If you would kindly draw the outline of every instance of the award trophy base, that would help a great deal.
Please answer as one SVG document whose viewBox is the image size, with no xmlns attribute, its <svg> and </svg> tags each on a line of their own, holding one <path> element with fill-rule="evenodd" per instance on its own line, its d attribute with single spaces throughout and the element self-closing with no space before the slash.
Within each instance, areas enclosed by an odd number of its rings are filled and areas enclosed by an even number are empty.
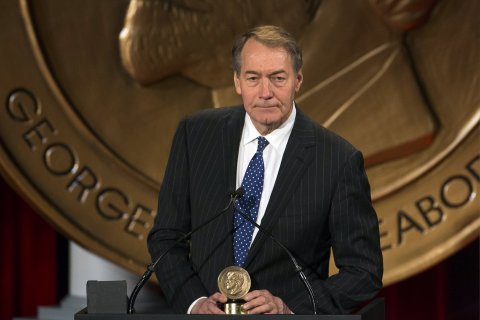
<svg viewBox="0 0 480 320">
<path fill-rule="evenodd" d="M 222 304 L 220 304 L 220 308 L 228 315 L 232 315 L 247 314 L 245 310 L 243 310 L 242 305 L 246 302 L 243 300 L 239 300 L 229 299 L 226 303 Z"/>
</svg>

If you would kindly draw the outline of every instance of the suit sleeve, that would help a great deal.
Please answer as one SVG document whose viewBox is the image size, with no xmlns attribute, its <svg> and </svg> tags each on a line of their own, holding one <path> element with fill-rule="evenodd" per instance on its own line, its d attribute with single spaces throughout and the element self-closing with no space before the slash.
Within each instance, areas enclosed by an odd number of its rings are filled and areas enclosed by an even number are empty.
<svg viewBox="0 0 480 320">
<path fill-rule="evenodd" d="M 364 302 L 372 298 L 382 288 L 383 261 L 380 247 L 378 219 L 371 203 L 370 188 L 363 164 L 363 158 L 360 152 L 355 151 L 345 162 L 339 171 L 332 198 L 329 216 L 329 230 L 331 235 L 332 249 L 336 265 L 340 272 L 323 281 L 313 273 L 307 275 L 311 280 L 315 293 L 319 312 L 326 314 L 344 314 L 350 312 Z M 312 313 L 310 300 L 303 291 L 291 303 L 291 309 L 296 313 Z"/>
<path fill-rule="evenodd" d="M 168 248 L 173 245 L 176 239 L 189 232 L 191 228 L 191 223 L 188 152 L 187 129 L 187 123 L 185 119 L 180 124 L 174 138 L 162 186 L 159 193 L 157 215 L 153 226 L 148 237 L 148 247 L 153 262 Z M 174 246 L 158 265 L 155 271 L 162 290 L 169 304 L 174 307 L 177 312 L 186 313 L 191 303 L 201 296 L 208 296 L 207 291 L 193 268 L 189 257 L 190 251 L 188 243 L 181 243 Z"/>
</svg>

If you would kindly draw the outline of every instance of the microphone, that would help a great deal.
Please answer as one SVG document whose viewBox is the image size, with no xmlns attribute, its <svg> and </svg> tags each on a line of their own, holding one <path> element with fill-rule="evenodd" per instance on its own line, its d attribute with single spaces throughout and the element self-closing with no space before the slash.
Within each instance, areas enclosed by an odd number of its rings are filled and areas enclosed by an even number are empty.
<svg viewBox="0 0 480 320">
<path fill-rule="evenodd" d="M 317 315 L 317 309 L 315 295 L 312 287 L 303 271 L 303 268 L 299 264 L 293 255 L 287 247 L 286 247 L 280 242 L 268 231 L 251 218 L 251 217 L 243 212 L 233 203 L 234 210 L 239 213 L 242 217 L 256 227 L 264 234 L 272 240 L 285 251 L 291 260 L 294 265 L 295 270 L 298 274 L 300 279 L 305 286 L 307 290 L 312 304 L 313 314 Z M 238 194 L 244 195 L 244 191 L 243 187 L 241 187 L 235 191 Z"/>
<path fill-rule="evenodd" d="M 168 252 L 178 244 L 186 240 L 193 234 L 200 229 L 204 227 L 230 209 L 237 199 L 243 196 L 244 192 L 243 188 L 239 188 L 229 194 L 230 198 L 229 202 L 225 208 L 215 215 L 189 232 L 185 234 L 174 242 L 174 243 L 164 250 L 157 259 L 148 265 L 147 269 L 141 278 L 136 285 L 129 298 L 128 303 L 128 314 L 132 314 L 135 313 L 134 305 L 137 296 L 140 291 L 151 276 L 159 262 L 161 261 Z"/>
</svg>

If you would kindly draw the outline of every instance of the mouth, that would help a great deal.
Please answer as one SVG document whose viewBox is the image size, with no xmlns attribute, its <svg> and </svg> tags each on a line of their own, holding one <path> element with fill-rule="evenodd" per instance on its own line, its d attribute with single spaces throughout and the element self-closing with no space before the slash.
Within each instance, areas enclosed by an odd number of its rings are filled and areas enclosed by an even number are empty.
<svg viewBox="0 0 480 320">
<path fill-rule="evenodd" d="M 276 104 L 274 105 L 255 105 L 255 107 L 263 109 L 277 108 L 280 107 Z"/>
</svg>

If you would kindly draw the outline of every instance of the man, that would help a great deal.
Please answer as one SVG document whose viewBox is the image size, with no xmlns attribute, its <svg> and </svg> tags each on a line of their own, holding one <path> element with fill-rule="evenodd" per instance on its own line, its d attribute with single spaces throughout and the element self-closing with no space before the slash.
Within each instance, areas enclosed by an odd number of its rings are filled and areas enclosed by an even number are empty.
<svg viewBox="0 0 480 320">
<path fill-rule="evenodd" d="M 234 272 L 228 272 L 226 278 L 225 284 L 225 288 L 230 295 L 236 295 L 240 293 L 242 289 L 242 287 L 245 281 L 243 276 L 241 274 Z"/>
<path fill-rule="evenodd" d="M 294 98 L 302 83 L 302 56 L 297 44 L 290 34 L 277 27 L 265 26 L 253 29 L 242 36 L 232 49 L 235 87 L 243 102 L 243 106 L 213 109 L 190 116 L 181 122 L 175 136 L 163 184 L 159 195 L 158 214 L 148 240 L 151 255 L 154 260 L 183 233 L 190 231 L 220 211 L 228 201 L 228 193 L 242 186 L 246 193 L 236 204 L 237 209 L 249 214 L 293 253 L 302 265 L 315 293 L 319 313 L 348 313 L 364 301 L 373 297 L 380 288 L 383 268 L 377 218 L 371 204 L 369 184 L 363 167 L 363 156 L 347 142 L 312 121 L 295 106 Z M 254 229 L 236 212 L 227 212 L 193 234 L 189 244 L 178 244 L 157 267 L 156 274 L 168 302 L 179 312 L 222 314 L 216 303 L 226 302 L 226 296 L 217 292 L 217 276 L 225 267 L 236 264 L 246 269 L 252 280 L 252 289 L 244 298 L 243 308 L 250 314 L 267 313 L 312 313 L 308 292 L 299 279 L 287 254 L 265 234 Z M 328 266 L 331 248 L 340 273 L 328 278 Z"/>
</svg>

